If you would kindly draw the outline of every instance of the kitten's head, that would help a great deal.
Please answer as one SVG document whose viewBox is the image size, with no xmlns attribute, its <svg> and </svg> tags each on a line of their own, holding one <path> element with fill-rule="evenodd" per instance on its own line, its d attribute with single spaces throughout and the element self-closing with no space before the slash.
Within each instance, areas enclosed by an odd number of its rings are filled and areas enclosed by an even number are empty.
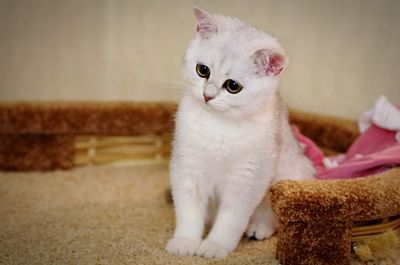
<svg viewBox="0 0 400 265">
<path fill-rule="evenodd" d="M 197 34 L 195 38 L 190 44 L 184 57 L 183 70 L 185 79 L 192 84 L 188 89 L 204 106 L 218 112 L 225 114 L 230 117 L 242 117 L 255 112 L 266 105 L 271 97 L 276 94 L 278 78 L 287 64 L 287 59 L 278 40 L 270 35 L 255 28 L 235 18 L 218 15 L 212 15 L 196 7 L 194 13 L 197 20 Z"/>
</svg>

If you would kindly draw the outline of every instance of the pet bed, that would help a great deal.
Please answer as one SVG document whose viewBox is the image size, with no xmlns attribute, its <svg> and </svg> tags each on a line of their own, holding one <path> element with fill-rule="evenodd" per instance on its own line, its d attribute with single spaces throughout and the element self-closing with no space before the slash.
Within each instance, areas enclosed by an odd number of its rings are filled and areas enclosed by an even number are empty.
<svg viewBox="0 0 400 265">
<path fill-rule="evenodd" d="M 168 103 L 129 103 L 125 102 L 105 103 L 86 102 L 74 103 L 57 102 L 47 103 L 13 102 L 0 104 L 0 169 L 18 171 L 70 169 L 79 165 L 130 162 L 140 163 L 167 162 L 170 149 L 170 138 L 173 128 L 173 117 L 177 105 Z M 277 257 L 282 264 L 348 264 L 351 252 L 358 252 L 360 258 L 367 260 L 371 255 L 370 243 L 376 238 L 396 229 L 400 224 L 396 216 L 400 214 L 400 172 L 398 168 L 377 176 L 351 180 L 323 181 L 285 181 L 275 184 L 270 191 L 271 203 L 280 220 L 279 240 L 277 250 Z M 344 120 L 296 111 L 291 111 L 290 120 L 299 127 L 302 133 L 312 139 L 328 154 L 345 152 L 358 135 L 355 123 Z"/>
</svg>

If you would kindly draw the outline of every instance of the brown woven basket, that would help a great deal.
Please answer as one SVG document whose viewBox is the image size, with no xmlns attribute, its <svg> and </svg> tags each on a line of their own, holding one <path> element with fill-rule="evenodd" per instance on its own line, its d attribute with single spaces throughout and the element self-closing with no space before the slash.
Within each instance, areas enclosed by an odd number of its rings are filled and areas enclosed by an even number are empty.
<svg viewBox="0 0 400 265">
<path fill-rule="evenodd" d="M 171 139 L 170 135 L 159 136 L 155 135 L 145 135 L 132 137 L 125 136 L 121 137 L 115 136 L 79 136 L 75 138 L 75 145 L 74 143 L 75 153 L 74 162 L 75 166 L 92 165 L 130 163 L 128 164 L 149 163 L 167 163 L 170 155 L 171 147 L 170 143 Z"/>
</svg>

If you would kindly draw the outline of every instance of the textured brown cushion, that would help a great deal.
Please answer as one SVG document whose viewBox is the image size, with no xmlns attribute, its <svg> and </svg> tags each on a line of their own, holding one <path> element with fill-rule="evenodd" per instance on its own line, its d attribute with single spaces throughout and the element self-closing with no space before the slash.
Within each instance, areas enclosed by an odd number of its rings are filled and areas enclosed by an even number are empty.
<svg viewBox="0 0 400 265">
<path fill-rule="evenodd" d="M 277 247 L 277 257 L 281 264 L 285 265 L 300 264 L 349 264 L 350 260 L 351 240 L 351 230 L 354 221 L 365 221 L 400 215 L 400 168 L 396 168 L 379 175 L 347 180 L 318 180 L 300 181 L 286 180 L 279 182 L 272 186 L 269 192 L 272 207 L 279 217 L 279 241 Z"/>
<path fill-rule="evenodd" d="M 400 213 L 400 168 L 396 168 L 378 175 L 354 179 L 342 180 L 322 180 L 300 181 L 287 180 L 281 181 L 274 185 L 270 190 L 270 196 L 271 204 L 275 212 L 282 218 L 288 221 L 302 221 L 311 222 L 321 220 L 339 220 L 350 219 L 354 221 L 361 221 L 377 219 L 396 215 Z"/>
<path fill-rule="evenodd" d="M 170 103 L 146 103 L 124 102 L 11 102 L 9 103 L 0 103 L 0 134 L 83 134 L 130 135 L 153 134 L 161 134 L 171 132 L 173 127 L 173 115 L 176 110 L 176 104 Z"/>
</svg>

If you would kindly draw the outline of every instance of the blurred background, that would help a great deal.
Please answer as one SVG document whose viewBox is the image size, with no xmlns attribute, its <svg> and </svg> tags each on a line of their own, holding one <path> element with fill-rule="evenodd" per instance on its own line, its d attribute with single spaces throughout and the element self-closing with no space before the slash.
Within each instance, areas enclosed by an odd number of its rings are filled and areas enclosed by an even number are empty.
<svg viewBox="0 0 400 265">
<path fill-rule="evenodd" d="M 286 49 L 291 63 L 282 79 L 281 92 L 291 108 L 355 119 L 365 110 L 370 108 L 379 95 L 385 94 L 392 103 L 400 103 L 400 0 L 262 0 L 258 1 L 234 0 L 217 1 L 157 0 L 0 0 L 0 101 L 23 100 L 117 100 L 140 101 L 178 101 L 180 92 L 176 82 L 182 79 L 180 69 L 181 58 L 186 47 L 195 34 L 195 21 L 192 14 L 192 6 L 196 5 L 214 13 L 236 16 L 280 38 Z"/>
</svg>

